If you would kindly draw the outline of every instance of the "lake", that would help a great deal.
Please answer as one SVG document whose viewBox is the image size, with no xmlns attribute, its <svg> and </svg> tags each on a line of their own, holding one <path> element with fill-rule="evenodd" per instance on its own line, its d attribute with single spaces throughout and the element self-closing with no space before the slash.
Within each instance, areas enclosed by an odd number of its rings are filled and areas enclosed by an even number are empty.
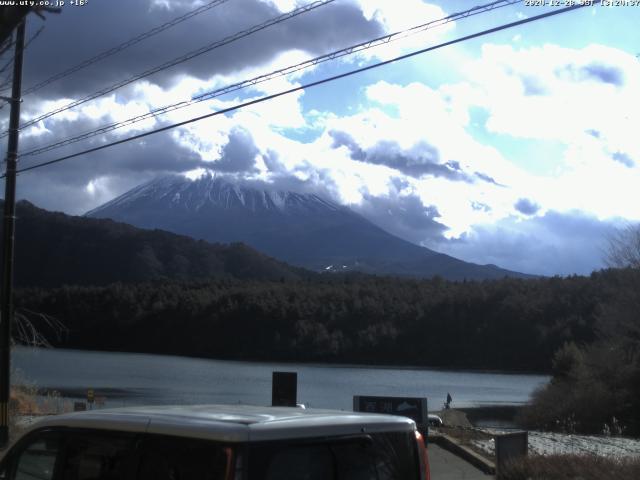
<svg viewBox="0 0 640 480">
<path fill-rule="evenodd" d="M 298 401 L 312 407 L 352 410 L 352 395 L 371 395 L 428 397 L 430 410 L 440 410 L 448 392 L 453 396 L 452 407 L 472 407 L 492 405 L 519 405 L 528 401 L 533 390 L 549 381 L 549 377 L 541 375 L 467 372 L 412 368 L 297 364 L 227 361 L 157 355 L 16 347 L 12 351 L 12 365 L 15 371 L 14 381 L 22 380 L 33 384 L 42 389 L 53 389 L 73 398 L 85 398 L 87 389 L 93 389 L 97 397 L 104 397 L 106 407 L 151 404 L 239 403 L 261 405 L 269 405 L 271 401 L 271 380 L 273 371 L 293 371 L 298 373 Z"/>
</svg>

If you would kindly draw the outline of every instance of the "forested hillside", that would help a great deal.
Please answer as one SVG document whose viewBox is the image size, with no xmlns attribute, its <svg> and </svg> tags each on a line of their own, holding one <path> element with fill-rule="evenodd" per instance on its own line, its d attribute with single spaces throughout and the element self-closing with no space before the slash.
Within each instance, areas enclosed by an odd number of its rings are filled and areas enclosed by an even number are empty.
<svg viewBox="0 0 640 480">
<path fill-rule="evenodd" d="M 596 339 L 602 307 L 615 301 L 617 284 L 624 280 L 625 271 L 610 270 L 594 274 L 590 277 L 551 278 L 526 280 L 512 279 L 478 282 L 448 282 L 438 278 L 423 281 L 359 275 L 340 276 L 328 275 L 314 279 L 270 282 L 225 280 L 194 283 L 160 282 L 133 285 L 115 284 L 103 287 L 67 287 L 50 290 L 32 289 L 18 291 L 16 301 L 17 311 L 46 313 L 66 325 L 66 331 L 52 332 L 34 315 L 26 315 L 42 329 L 56 346 L 77 348 L 152 352 L 232 359 L 350 362 L 368 364 L 394 364 L 512 370 L 550 371 L 554 353 L 567 342 L 590 343 Z"/>
<path fill-rule="evenodd" d="M 554 355 L 552 361 L 552 381 L 543 389 L 534 394 L 532 405 L 524 411 L 521 419 L 525 426 L 577 433 L 640 435 L 640 267 L 640 251 L 636 248 L 640 243 L 636 242 L 634 248 L 616 249 L 615 253 L 622 253 L 624 257 L 635 257 L 634 261 L 623 261 L 636 267 L 607 274 L 608 301 L 602 301 L 598 307 L 593 342 L 585 342 L 579 337 L 562 346 Z M 637 240 L 640 230 L 636 229 L 632 238 Z"/>
<path fill-rule="evenodd" d="M 124 283 L 141 282 L 162 279 L 186 280 L 216 278 L 256 279 L 271 280 L 304 278 L 311 273 L 275 260 L 239 243 L 229 245 L 213 244 L 158 230 L 144 230 L 109 220 L 83 218 L 43 210 L 25 201 L 17 204 L 15 279 L 16 285 L 26 287 L 55 287 L 63 285 L 104 285 L 119 281 Z"/>
<path fill-rule="evenodd" d="M 477 279 L 499 279 L 505 276 L 516 278 L 529 278 L 529 275 L 500 268 L 495 265 L 482 265 L 466 262 L 415 244 L 391 234 L 345 206 L 334 203 L 317 195 L 269 189 L 262 183 L 235 182 L 232 178 L 209 173 L 193 180 L 181 175 L 164 176 L 139 186 L 86 214 L 94 218 L 109 218 L 142 228 L 156 228 L 212 242 L 228 243 L 241 242 L 273 258 L 314 271 L 362 272 L 374 274 L 429 278 L 437 275 L 450 280 Z"/>
</svg>

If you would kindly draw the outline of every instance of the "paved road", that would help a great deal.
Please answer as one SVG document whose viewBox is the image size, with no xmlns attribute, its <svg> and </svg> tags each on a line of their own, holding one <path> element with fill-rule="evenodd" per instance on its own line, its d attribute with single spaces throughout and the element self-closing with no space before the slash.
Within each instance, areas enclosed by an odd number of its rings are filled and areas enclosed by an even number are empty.
<svg viewBox="0 0 640 480">
<path fill-rule="evenodd" d="M 431 476 L 431 480 L 489 480 L 494 478 L 493 476 L 484 474 L 483 472 L 457 456 L 433 443 L 430 443 L 428 448 Z"/>
</svg>

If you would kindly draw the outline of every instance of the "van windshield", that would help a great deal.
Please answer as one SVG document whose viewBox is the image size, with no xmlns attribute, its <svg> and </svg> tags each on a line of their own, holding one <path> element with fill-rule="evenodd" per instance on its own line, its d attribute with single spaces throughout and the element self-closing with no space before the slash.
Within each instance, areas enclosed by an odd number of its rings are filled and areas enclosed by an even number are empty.
<svg viewBox="0 0 640 480">
<path fill-rule="evenodd" d="M 137 479 L 144 480 L 225 480 L 228 476 L 228 471 L 231 455 L 230 449 L 218 443 L 204 440 L 150 435 L 145 439 L 143 443 Z"/>
<path fill-rule="evenodd" d="M 338 438 L 299 442 L 262 442 L 251 445 L 249 457 L 249 480 L 406 480 L 417 480 L 419 476 L 418 460 L 413 435 L 407 432 L 375 434 L 354 438 Z"/>
</svg>

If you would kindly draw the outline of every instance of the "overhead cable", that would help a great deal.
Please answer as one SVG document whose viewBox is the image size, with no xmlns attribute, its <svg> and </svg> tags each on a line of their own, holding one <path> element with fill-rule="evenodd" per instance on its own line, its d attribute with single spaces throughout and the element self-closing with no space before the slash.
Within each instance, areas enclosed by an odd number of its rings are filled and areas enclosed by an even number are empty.
<svg viewBox="0 0 640 480">
<path fill-rule="evenodd" d="M 28 88 L 23 91 L 23 96 L 27 95 L 81 70 L 93 64 L 120 52 L 132 46 L 175 26 L 191 18 L 229 1 L 230 0 L 214 0 L 167 22 L 132 38 L 120 44 L 83 61 L 76 65 L 34 85 Z"/>
<path fill-rule="evenodd" d="M 541 20 L 585 7 L 588 4 L 579 4 L 571 6 L 553 10 L 537 15 L 464 36 L 387 60 L 383 61 L 309 83 L 223 109 L 136 135 L 51 160 L 18 169 L 16 173 L 22 173 L 54 164 L 126 143 L 202 120 L 232 112 L 250 106 L 258 104 L 296 92 L 314 87 L 358 74 L 448 46 L 467 41 L 521 25 Z"/>
<path fill-rule="evenodd" d="M 56 142 L 51 144 L 23 152 L 18 156 L 23 157 L 38 155 L 56 149 L 127 126 L 208 100 L 302 70 L 332 60 L 390 43 L 452 22 L 518 3 L 521 0 L 500 0 L 476 7 L 416 26 L 357 44 L 265 74 L 194 96 L 191 99 L 156 108 L 144 113 L 122 121 L 112 123 Z"/>
<path fill-rule="evenodd" d="M 112 92 L 122 87 L 141 79 L 192 59 L 201 55 L 277 24 L 320 7 L 334 2 L 336 0 L 318 0 L 311 3 L 288 12 L 261 23 L 190 52 L 182 56 L 169 61 L 128 78 L 54 110 L 50 111 L 24 123 L 20 126 L 20 130 L 35 124 L 43 120 Z M 0 138 L 4 137 L 8 135 L 8 131 L 4 131 L 0 136 Z"/>
<path fill-rule="evenodd" d="M 11 69 L 6 75 L 0 82 L 0 90 L 2 89 L 11 88 L 13 77 L 13 72 Z M 41 34 L 45 27 L 41 26 L 27 41 L 22 48 L 22 51 L 26 50 L 35 39 Z M 15 54 L 0 70 L 0 75 L 6 71 L 8 67 L 13 65 L 15 57 Z M 0 109 L 4 108 L 4 107 L 8 102 L 3 98 L 4 103 L 0 104 Z"/>
<path fill-rule="evenodd" d="M 23 48 L 23 50 L 26 50 L 29 46 L 41 33 L 44 29 L 46 27 L 42 26 L 28 39 Z M 5 72 L 9 67 L 13 65 L 14 57 L 12 56 L 0 69 L 0 74 Z M 12 44 L 13 46 L 13 41 Z"/>
</svg>

